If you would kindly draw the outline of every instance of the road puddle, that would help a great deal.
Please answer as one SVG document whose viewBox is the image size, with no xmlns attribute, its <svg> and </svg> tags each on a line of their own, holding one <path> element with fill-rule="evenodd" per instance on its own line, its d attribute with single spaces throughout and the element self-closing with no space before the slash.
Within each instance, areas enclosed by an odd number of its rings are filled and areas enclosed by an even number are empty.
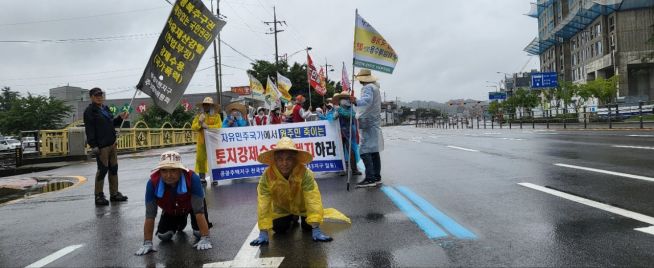
<svg viewBox="0 0 654 268">
<path fill-rule="evenodd" d="M 34 195 L 58 191 L 74 185 L 75 183 L 68 179 L 52 179 L 48 180 L 39 180 L 39 182 L 33 185 L 28 188 L 21 189 L 7 188 L 0 188 L 0 204 L 8 202 L 14 200 L 22 198 L 28 198 Z"/>
</svg>

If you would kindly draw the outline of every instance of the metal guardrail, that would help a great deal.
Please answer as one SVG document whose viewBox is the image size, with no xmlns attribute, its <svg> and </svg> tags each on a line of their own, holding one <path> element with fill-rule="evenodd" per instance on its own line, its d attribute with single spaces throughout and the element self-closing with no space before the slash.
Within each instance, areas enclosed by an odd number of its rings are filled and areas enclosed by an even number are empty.
<svg viewBox="0 0 654 268">
<path fill-rule="evenodd" d="M 187 122 L 183 128 L 173 128 L 171 124 L 167 122 L 160 128 L 149 128 L 144 121 L 139 121 L 131 128 L 118 129 L 117 147 L 118 151 L 134 151 L 155 148 L 168 147 L 192 144 L 197 141 L 197 133 L 191 130 L 191 125 Z M 41 141 L 39 144 L 39 152 L 42 157 L 59 156 L 64 156 L 68 155 L 70 151 L 69 144 L 69 127 L 76 125 L 73 123 L 66 128 L 58 130 L 43 130 L 39 131 L 39 137 Z"/>
</svg>

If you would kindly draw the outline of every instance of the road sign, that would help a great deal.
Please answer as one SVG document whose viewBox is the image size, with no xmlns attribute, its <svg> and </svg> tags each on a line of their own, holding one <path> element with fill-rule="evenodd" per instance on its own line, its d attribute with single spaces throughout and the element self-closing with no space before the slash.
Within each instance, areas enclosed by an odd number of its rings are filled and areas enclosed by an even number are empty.
<svg viewBox="0 0 654 268">
<path fill-rule="evenodd" d="M 533 72 L 535 73 L 531 73 L 531 88 L 535 89 L 540 88 L 553 88 L 558 86 L 558 80 L 557 73 L 555 72 L 545 72 L 539 73 Z"/>
<path fill-rule="evenodd" d="M 505 100 L 507 97 L 506 93 L 500 92 L 489 92 L 489 100 Z"/>
</svg>

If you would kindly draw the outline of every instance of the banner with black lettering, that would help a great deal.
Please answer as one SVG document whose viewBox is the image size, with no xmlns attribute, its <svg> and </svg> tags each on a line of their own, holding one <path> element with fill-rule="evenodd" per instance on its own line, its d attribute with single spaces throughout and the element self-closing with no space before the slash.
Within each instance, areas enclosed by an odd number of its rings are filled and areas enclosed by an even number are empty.
<svg viewBox="0 0 654 268">
<path fill-rule="evenodd" d="M 137 88 L 151 97 L 156 105 L 169 113 L 174 111 L 182 97 L 203 55 L 217 36 L 226 22 L 219 19 L 199 0 L 177 0 L 174 5 L 156 45 L 139 82 Z"/>
<path fill-rule="evenodd" d="M 297 148 L 310 152 L 313 156 L 313 161 L 306 166 L 314 172 L 335 172 L 344 170 L 344 153 L 339 126 L 337 121 L 330 122 L 325 120 L 299 123 L 227 128 L 205 130 L 205 139 L 209 163 L 214 180 L 219 180 L 245 178 L 261 176 L 267 166 L 257 161 L 258 155 L 275 147 L 280 138 L 285 136 L 293 139 Z"/>
</svg>

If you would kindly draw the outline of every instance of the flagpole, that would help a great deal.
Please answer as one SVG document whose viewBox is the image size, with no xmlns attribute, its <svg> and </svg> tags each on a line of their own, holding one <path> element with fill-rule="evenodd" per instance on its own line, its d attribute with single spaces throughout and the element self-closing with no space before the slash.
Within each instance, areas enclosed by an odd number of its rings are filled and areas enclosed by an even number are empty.
<svg viewBox="0 0 654 268">
<path fill-rule="evenodd" d="M 347 184 L 346 188 L 349 192 L 351 183 L 352 171 L 352 166 L 353 162 L 352 155 L 352 123 L 354 115 L 353 110 L 354 102 L 350 107 L 349 133 L 348 142 L 349 140 L 348 149 L 349 167 L 347 167 Z M 354 65 L 354 59 L 356 40 L 356 22 L 358 15 L 358 9 L 355 9 L 355 27 L 353 45 L 352 78 L 352 85 L 350 88 L 350 92 L 353 93 L 354 83 L 354 72 L 355 74 Z"/>
<path fill-rule="evenodd" d="M 127 112 L 129 113 L 129 111 L 132 105 L 136 95 L 138 91 L 138 90 L 139 89 L 135 88 L 134 94 L 127 108 Z M 121 129 L 122 130 L 124 122 L 125 122 L 125 119 L 123 119 L 119 128 L 119 134 Z"/>
<path fill-rule="evenodd" d="M 307 55 L 307 61 L 306 66 L 307 64 L 307 70 L 308 86 L 309 86 L 308 91 L 309 96 L 310 106 L 312 106 L 311 95 L 311 78 L 309 72 L 310 69 L 308 63 L 308 56 L 309 58 L 308 50 L 306 51 Z"/>
</svg>

